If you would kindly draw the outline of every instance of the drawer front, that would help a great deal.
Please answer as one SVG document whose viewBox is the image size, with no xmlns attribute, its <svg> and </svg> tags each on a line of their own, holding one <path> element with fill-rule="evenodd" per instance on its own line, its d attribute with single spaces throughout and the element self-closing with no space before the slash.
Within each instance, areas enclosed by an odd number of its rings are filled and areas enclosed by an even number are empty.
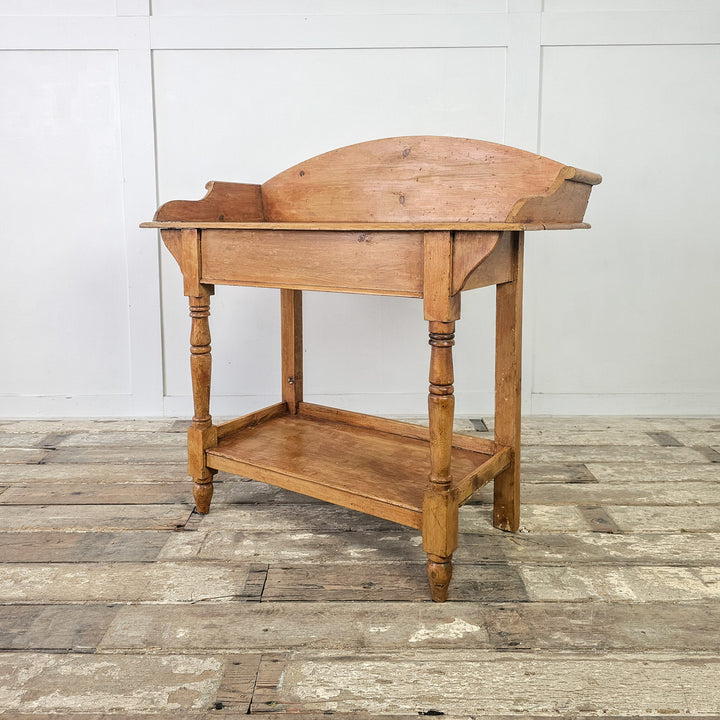
<svg viewBox="0 0 720 720">
<path fill-rule="evenodd" d="M 208 230 L 201 232 L 201 277 L 203 283 L 276 287 L 421 297 L 423 280 L 423 234 L 419 232 L 394 232 L 263 230 Z"/>
</svg>

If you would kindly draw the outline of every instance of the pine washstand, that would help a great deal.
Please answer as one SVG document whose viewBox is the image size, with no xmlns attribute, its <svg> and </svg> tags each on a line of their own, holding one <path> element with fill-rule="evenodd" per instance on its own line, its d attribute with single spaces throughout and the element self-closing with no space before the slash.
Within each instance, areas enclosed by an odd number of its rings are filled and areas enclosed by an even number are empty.
<svg viewBox="0 0 720 720">
<path fill-rule="evenodd" d="M 202 200 L 166 202 L 144 227 L 160 229 L 163 241 L 181 267 L 191 315 L 190 354 L 194 415 L 188 434 L 189 467 L 198 513 L 209 512 L 214 474 L 221 470 L 301 493 L 421 530 L 433 601 L 446 600 L 458 538 L 458 510 L 481 485 L 494 481 L 494 526 L 507 531 L 518 530 L 520 501 L 520 413 L 523 234 L 531 230 L 588 228 L 583 219 L 592 186 L 601 182 L 600 176 L 518 149 L 482 141 L 446 137 L 418 136 L 375 140 L 337 149 L 307 160 L 260 184 L 209 182 Z M 307 290 L 420 298 L 429 333 L 428 427 L 303 402 L 302 292 Z M 210 299 L 216 284 L 280 288 L 282 376 L 281 402 L 222 424 L 214 424 L 210 414 Z M 493 440 L 454 434 L 453 345 L 462 292 L 491 285 L 496 287 L 495 423 Z"/>
</svg>

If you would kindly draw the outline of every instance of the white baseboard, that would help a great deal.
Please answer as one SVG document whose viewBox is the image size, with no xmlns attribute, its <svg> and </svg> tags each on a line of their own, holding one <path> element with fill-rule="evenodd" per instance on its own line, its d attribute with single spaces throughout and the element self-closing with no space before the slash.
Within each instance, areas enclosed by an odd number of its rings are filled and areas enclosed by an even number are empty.
<svg viewBox="0 0 720 720">
<path fill-rule="evenodd" d="M 720 415 L 720 392 L 707 393 L 645 394 L 549 394 L 533 393 L 523 405 L 523 415 L 657 415 L 661 416 Z M 0 396 L 0 418 L 54 418 L 171 417 L 190 418 L 193 413 L 191 396 L 169 396 L 159 399 L 138 398 L 127 395 L 57 396 Z M 376 394 L 306 395 L 306 401 L 365 413 L 386 416 L 421 416 L 427 412 L 427 395 L 421 393 L 403 394 L 382 393 Z M 211 411 L 215 417 L 236 417 L 278 402 L 280 397 L 273 395 L 252 396 L 212 396 Z M 459 393 L 456 398 L 456 414 L 461 417 L 492 417 L 494 404 L 492 393 Z"/>
<path fill-rule="evenodd" d="M 707 393 L 675 393 L 579 394 L 547 394 L 535 393 L 531 395 L 530 407 L 523 407 L 523 413 L 529 415 L 613 415 L 644 416 L 648 415 L 669 416 L 720 415 L 720 391 Z"/>
<path fill-rule="evenodd" d="M 160 417 L 163 413 L 162 399 L 137 397 L 130 395 L 70 395 L 66 396 L 28 395 L 0 395 L 0 418 L 101 418 L 130 417 Z"/>
</svg>

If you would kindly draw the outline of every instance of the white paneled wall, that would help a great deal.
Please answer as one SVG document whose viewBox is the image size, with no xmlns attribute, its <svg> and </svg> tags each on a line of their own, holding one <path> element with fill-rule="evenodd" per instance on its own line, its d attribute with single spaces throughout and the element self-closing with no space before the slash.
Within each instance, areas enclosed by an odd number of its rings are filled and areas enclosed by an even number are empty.
<svg viewBox="0 0 720 720">
<path fill-rule="evenodd" d="M 542 285 L 537 294 L 537 334 L 551 351 L 536 354 L 532 384 L 538 396 L 533 405 L 541 412 L 575 411 L 593 402 L 600 412 L 622 401 L 645 412 L 720 412 L 720 243 L 711 225 L 720 204 L 718 165 L 720 161 L 720 93 L 715 78 L 720 78 L 720 45 L 660 45 L 656 46 L 549 47 L 543 50 L 544 75 L 541 119 L 540 152 L 552 156 L 562 153 L 589 167 L 601 167 L 607 181 L 593 199 L 592 216 L 596 227 L 586 242 L 575 242 L 576 234 L 542 238 L 544 274 L 563 280 Z"/>
<path fill-rule="evenodd" d="M 117 52 L 109 51 L 62 51 L 17 51 L 0 53 L 0 133 L 3 145 L 0 179 L 5 296 L 2 371 L 0 375 L 0 392 L 11 397 L 20 392 L 46 398 L 130 394 L 128 287 L 125 239 L 123 233 L 123 194 Z"/>
<path fill-rule="evenodd" d="M 6 293 L 0 359 L 0 416 L 190 415 L 187 311 L 178 269 L 154 233 L 137 227 L 165 199 L 201 197 L 207 179 L 261 182 L 304 158 L 353 142 L 401 134 L 444 134 L 504 142 L 603 174 L 605 182 L 593 191 L 588 214 L 593 230 L 528 234 L 524 348 L 525 413 L 720 414 L 720 245 L 713 233 L 714 212 L 720 203 L 720 8 L 715 0 L 534 0 L 368 0 L 206 0 L 110 0 L 0 0 L 0 225 Z M 314 400 L 370 412 L 402 414 L 424 412 L 428 355 L 421 303 L 417 300 L 306 293 L 306 393 Z M 233 416 L 276 400 L 279 392 L 279 291 L 218 287 L 213 301 L 214 413 Z M 457 330 L 456 376 L 459 414 L 482 415 L 492 411 L 493 291 L 467 292 Z"/>
</svg>

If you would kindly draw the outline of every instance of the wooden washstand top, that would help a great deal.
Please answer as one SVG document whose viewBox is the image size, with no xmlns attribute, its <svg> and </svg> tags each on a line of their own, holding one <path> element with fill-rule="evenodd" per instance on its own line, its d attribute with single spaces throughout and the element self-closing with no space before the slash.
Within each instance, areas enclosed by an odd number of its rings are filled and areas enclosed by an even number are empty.
<svg viewBox="0 0 720 720">
<path fill-rule="evenodd" d="M 567 223 L 451 222 L 428 222 L 424 223 L 408 222 L 385 223 L 355 222 L 311 222 L 279 223 L 275 222 L 173 221 L 146 221 L 139 226 L 143 228 L 174 229 L 192 228 L 201 229 L 251 230 L 345 231 L 473 231 L 551 230 L 556 229 L 589 229 L 591 225 L 585 222 Z M 217 184 L 212 180 L 206 185 L 211 186 Z"/>
<path fill-rule="evenodd" d="M 175 200 L 165 203 L 157 211 L 152 222 L 142 223 L 142 227 L 174 229 L 377 231 L 505 231 L 588 228 L 583 218 L 592 186 L 601 183 L 601 175 L 562 164 L 536 154 L 498 144 L 469 139 L 429 136 L 408 136 L 364 142 L 324 153 L 285 170 L 261 185 L 212 181 L 207 183 L 207 195 L 198 201 Z"/>
</svg>

